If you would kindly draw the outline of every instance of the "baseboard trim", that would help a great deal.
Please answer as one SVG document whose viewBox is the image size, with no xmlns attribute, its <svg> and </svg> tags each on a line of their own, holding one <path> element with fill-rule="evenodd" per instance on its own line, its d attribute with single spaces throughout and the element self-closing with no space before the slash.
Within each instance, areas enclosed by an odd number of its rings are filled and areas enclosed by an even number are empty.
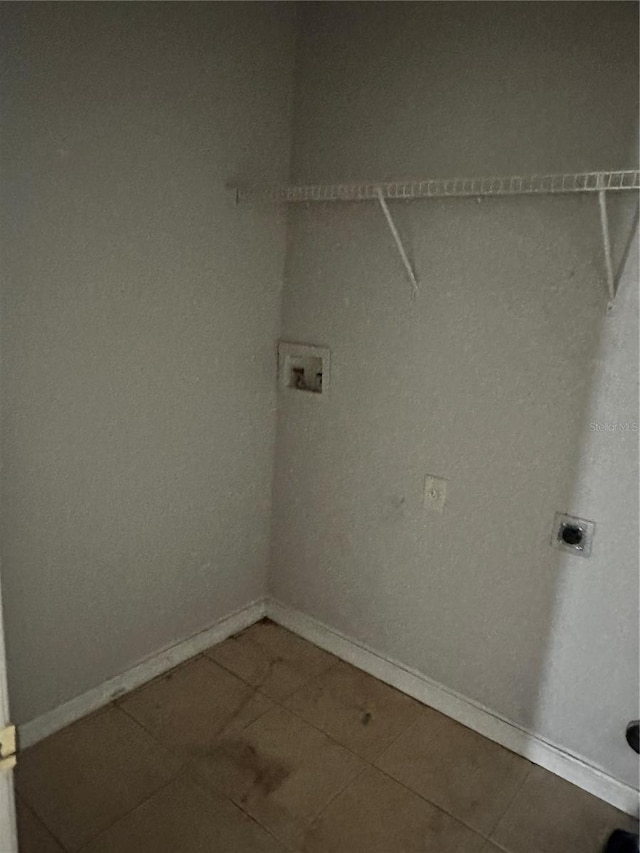
<svg viewBox="0 0 640 853">
<path fill-rule="evenodd" d="M 266 615 L 275 622 L 331 653 L 488 738 L 631 815 L 638 816 L 639 793 L 632 787 L 614 778 L 585 760 L 498 716 L 489 709 L 449 689 L 414 670 L 327 626 L 314 618 L 272 599 L 266 601 Z"/>
<path fill-rule="evenodd" d="M 265 616 L 266 608 L 265 599 L 260 599 L 220 619 L 212 626 L 186 639 L 165 648 L 121 674 L 28 722 L 18 727 L 19 744 L 21 749 L 27 748 L 68 725 L 108 704 L 116 698 L 140 686 L 258 621 Z"/>
<path fill-rule="evenodd" d="M 18 727 L 20 749 L 27 748 L 68 725 L 108 704 L 116 698 L 138 687 L 258 621 L 265 616 L 309 641 L 490 739 L 537 764 L 629 814 L 638 816 L 639 793 L 632 787 L 614 778 L 585 760 L 498 716 L 494 712 L 332 628 L 312 617 L 273 599 L 260 599 L 218 621 L 212 626 L 151 656 L 130 669 L 52 710 Z"/>
</svg>

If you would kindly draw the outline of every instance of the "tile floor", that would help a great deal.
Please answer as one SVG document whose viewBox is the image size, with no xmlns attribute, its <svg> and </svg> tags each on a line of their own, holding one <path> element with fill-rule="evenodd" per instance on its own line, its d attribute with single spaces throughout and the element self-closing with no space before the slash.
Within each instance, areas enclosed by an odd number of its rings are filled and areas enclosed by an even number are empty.
<svg viewBox="0 0 640 853">
<path fill-rule="evenodd" d="M 633 821 L 608 805 L 343 662 L 272 623 L 265 620 L 20 754 L 16 779 L 21 853 L 377 853 L 598 853 L 613 827 L 633 827 Z"/>
</svg>

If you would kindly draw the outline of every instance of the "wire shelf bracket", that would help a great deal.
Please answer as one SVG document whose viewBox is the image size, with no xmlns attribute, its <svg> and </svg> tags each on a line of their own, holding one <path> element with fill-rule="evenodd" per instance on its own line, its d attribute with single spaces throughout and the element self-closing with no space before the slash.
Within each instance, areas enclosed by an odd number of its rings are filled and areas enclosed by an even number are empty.
<svg viewBox="0 0 640 853">
<path fill-rule="evenodd" d="M 413 290 L 414 299 L 418 290 L 418 282 L 387 204 L 388 199 L 415 200 L 420 199 L 536 195 L 557 195 L 587 193 L 596 194 L 598 198 L 609 311 L 613 305 L 622 268 L 626 259 L 626 253 L 617 274 L 614 273 L 606 195 L 610 192 L 640 191 L 640 170 L 615 170 L 611 171 L 585 172 L 545 175 L 469 178 L 428 179 L 424 180 L 315 185 L 282 186 L 263 188 L 233 188 L 236 203 L 266 203 L 352 202 L 377 200 L 385 217 Z M 637 227 L 639 217 L 636 213 L 633 230 Z"/>
<path fill-rule="evenodd" d="M 598 193 L 600 220 L 608 297 L 607 311 L 612 311 L 622 275 L 634 235 L 637 229 L 640 215 L 640 205 L 637 204 L 630 231 L 617 271 L 614 271 L 606 196 L 606 190 L 600 189 Z"/>
<path fill-rule="evenodd" d="M 404 265 L 410 282 L 412 286 L 413 299 L 417 298 L 418 288 L 418 284 L 415 273 L 412 267 L 395 224 L 388 207 L 381 189 L 378 193 L 378 200 L 383 213 L 393 237 L 402 261 Z"/>
<path fill-rule="evenodd" d="M 616 290 L 614 276 L 612 259 L 608 215 L 606 203 L 606 192 L 602 189 L 598 191 L 598 195 L 600 218 L 606 274 L 606 281 L 609 299 L 608 310 L 612 308 L 615 297 Z"/>
</svg>

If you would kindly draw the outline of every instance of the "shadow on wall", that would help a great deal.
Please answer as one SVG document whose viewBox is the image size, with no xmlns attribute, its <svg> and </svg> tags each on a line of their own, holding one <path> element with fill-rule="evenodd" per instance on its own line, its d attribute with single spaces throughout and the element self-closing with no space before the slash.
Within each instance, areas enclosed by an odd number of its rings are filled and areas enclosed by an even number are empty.
<svg viewBox="0 0 640 853">
<path fill-rule="evenodd" d="M 637 200 L 629 196 L 616 200 L 617 266 L 621 273 L 614 309 L 603 321 L 591 349 L 588 368 L 589 386 L 581 421 L 577 426 L 575 457 L 572 461 L 573 492 L 569 501 L 574 513 L 597 519 L 592 556 L 585 564 L 572 555 L 561 560 L 543 674 L 538 689 L 534 729 L 588 757 L 591 762 L 637 787 L 637 761 L 623 738 L 626 727 L 638 708 L 639 639 L 638 634 L 639 573 L 638 424 L 638 235 Z M 588 699 L 571 703 L 571 717 L 565 711 L 568 696 Z M 598 737 L 590 737 L 597 721 Z"/>
<path fill-rule="evenodd" d="M 281 404 L 278 443 L 273 585 L 275 596 L 426 675 L 636 787 L 636 760 L 624 742 L 624 727 L 638 707 L 637 436 L 632 430 L 637 417 L 637 255 L 629 258 L 616 309 L 608 316 L 597 198 L 517 198 L 391 203 L 421 286 L 416 302 L 376 203 L 298 205 L 291 212 L 282 337 L 331 347 L 331 392 L 319 406 L 290 394 Z M 313 4 L 305 11 L 298 55 L 293 180 L 299 183 L 556 172 L 635 167 L 637 64 L 633 8 L 627 4 L 441 4 Z M 555 512 L 559 510 L 597 522 L 592 556 L 587 561 L 550 547 Z M 424 511 L 423 483 L 427 473 L 448 479 L 447 505 L 442 516 Z M 634 212 L 623 198 L 611 202 L 617 261 L 629 236 Z M 601 64 L 601 33 L 618 36 L 616 60 Z M 629 423 L 628 431 L 597 429 L 608 423 Z"/>
</svg>

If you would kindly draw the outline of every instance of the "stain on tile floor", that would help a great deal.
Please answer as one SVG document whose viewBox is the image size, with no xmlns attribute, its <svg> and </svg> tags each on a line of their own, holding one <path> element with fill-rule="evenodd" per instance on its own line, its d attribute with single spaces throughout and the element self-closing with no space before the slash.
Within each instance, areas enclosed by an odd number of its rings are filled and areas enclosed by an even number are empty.
<svg viewBox="0 0 640 853">
<path fill-rule="evenodd" d="M 420 853 L 601 853 L 603 841 L 614 828 L 633 828 L 636 822 L 612 807 L 338 659 L 271 622 L 261 622 L 20 754 L 16 776 L 20 853 Z"/>
</svg>

